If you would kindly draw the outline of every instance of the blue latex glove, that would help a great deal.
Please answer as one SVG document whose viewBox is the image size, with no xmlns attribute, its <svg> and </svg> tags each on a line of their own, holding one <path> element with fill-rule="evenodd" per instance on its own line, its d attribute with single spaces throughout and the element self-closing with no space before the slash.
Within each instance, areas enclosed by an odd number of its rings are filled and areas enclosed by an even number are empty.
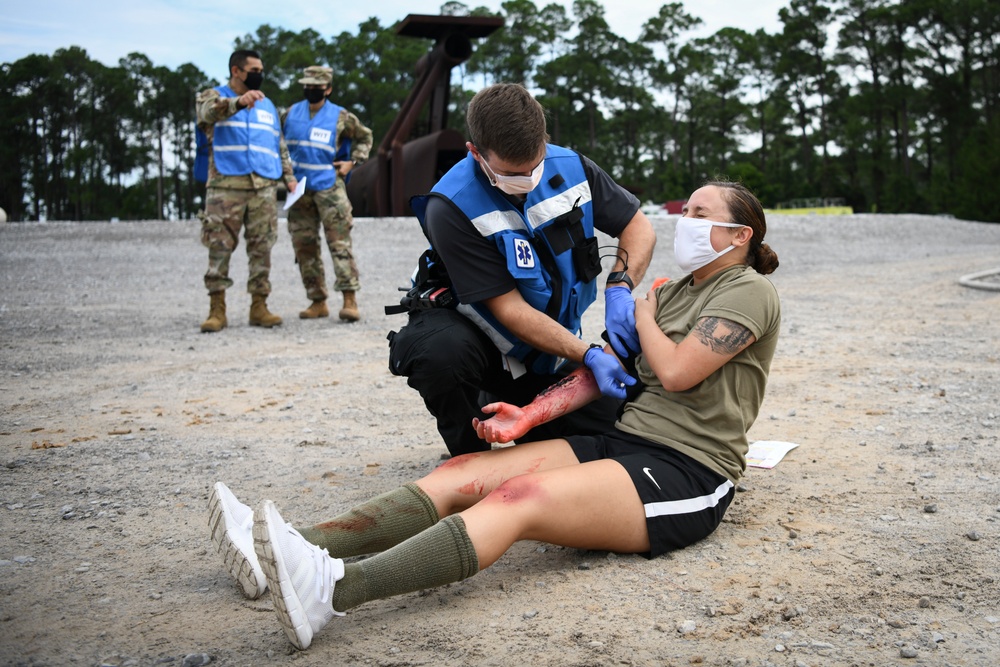
<svg viewBox="0 0 1000 667">
<path fill-rule="evenodd" d="M 595 347 L 588 350 L 584 356 L 583 363 L 593 374 L 600 390 L 603 395 L 619 399 L 626 399 L 626 386 L 636 385 L 637 380 L 626 372 L 619 362 L 613 355 L 607 354 L 600 348 Z"/>
<path fill-rule="evenodd" d="M 616 355 L 623 360 L 639 354 L 640 346 L 634 315 L 635 303 L 630 290 L 624 286 L 605 288 L 605 301 L 606 307 L 605 324 L 608 335 L 608 341 Z"/>
</svg>

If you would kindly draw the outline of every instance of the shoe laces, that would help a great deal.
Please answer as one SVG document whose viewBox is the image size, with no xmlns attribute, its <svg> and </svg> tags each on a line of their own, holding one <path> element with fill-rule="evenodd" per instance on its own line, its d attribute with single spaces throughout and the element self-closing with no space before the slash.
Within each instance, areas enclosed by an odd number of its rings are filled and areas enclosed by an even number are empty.
<svg viewBox="0 0 1000 667">
<path fill-rule="evenodd" d="M 287 529 L 302 541 L 310 558 L 313 562 L 316 575 L 316 588 L 319 593 L 320 601 L 325 604 L 332 604 L 331 600 L 333 588 L 333 565 L 332 560 L 327 549 L 319 547 L 307 541 L 290 523 L 286 523 Z"/>
</svg>

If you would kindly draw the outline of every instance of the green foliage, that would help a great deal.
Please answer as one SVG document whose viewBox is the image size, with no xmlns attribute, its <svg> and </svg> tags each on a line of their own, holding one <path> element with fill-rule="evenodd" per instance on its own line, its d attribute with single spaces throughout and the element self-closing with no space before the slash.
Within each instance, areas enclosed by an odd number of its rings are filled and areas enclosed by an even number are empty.
<svg viewBox="0 0 1000 667">
<path fill-rule="evenodd" d="M 557 37 L 545 23 L 536 6 L 529 0 L 509 0 L 501 5 L 505 19 L 505 25 L 481 44 L 469 62 L 468 71 L 472 74 L 483 74 L 489 83 L 501 82 L 520 83 L 527 86 L 531 84 L 531 77 L 542 54 L 544 45 Z"/>
<path fill-rule="evenodd" d="M 959 152 L 957 176 L 954 186 L 955 205 L 952 211 L 957 217 L 996 221 L 1000 221 L 1000 199 L 996 194 L 996 175 L 1000 173 L 1000 116 L 994 116 L 990 124 L 979 124 L 969 134 Z"/>
<path fill-rule="evenodd" d="M 334 91 L 331 95 L 338 103 L 350 109 L 373 131 L 376 143 L 385 135 L 414 84 L 416 63 L 428 50 L 431 44 L 429 40 L 401 37 L 397 35 L 393 26 L 382 26 L 377 19 L 370 19 L 360 25 L 356 37 L 344 32 L 327 48 L 328 63 L 334 70 Z"/>
<path fill-rule="evenodd" d="M 156 219 L 167 216 L 190 217 L 196 211 L 195 190 L 189 175 L 193 158 L 193 98 L 196 91 L 206 86 L 206 77 L 191 64 L 174 71 L 154 66 L 143 54 L 131 54 L 113 68 L 91 60 L 85 51 L 75 46 L 48 56 L 33 55 L 0 68 L 0 111 L 10 122 L 4 124 L 0 163 L 0 204 L 12 220 L 35 219 L 67 220 Z"/>
<path fill-rule="evenodd" d="M 507 0 L 500 7 L 505 26 L 477 43 L 472 57 L 452 77 L 448 125 L 464 132 L 464 112 L 475 86 L 510 80 L 528 85 L 546 108 L 551 140 L 586 154 L 646 201 L 684 198 L 705 179 L 722 176 L 744 181 L 769 207 L 793 198 L 844 197 L 857 211 L 949 213 L 971 219 L 1000 221 L 1000 192 L 991 181 L 1000 168 L 1000 18 L 994 0 L 792 0 L 778 13 L 783 27 L 773 34 L 726 28 L 696 40 L 691 33 L 703 23 L 679 2 L 666 3 L 644 23 L 638 40 L 629 41 L 610 30 L 605 13 L 620 9 L 597 0 L 575 0 L 568 12 L 563 4 Z M 194 146 L 194 94 L 216 83 L 190 63 L 171 71 L 134 52 L 111 68 L 94 61 L 79 47 L 0 64 L 0 204 L 12 220 L 190 217 L 199 205 L 198 188 L 191 178 Z M 294 32 L 266 24 L 235 41 L 234 47 L 260 50 L 266 71 L 264 92 L 283 107 L 302 99 L 298 78 L 306 65 L 327 64 L 335 70 L 333 99 L 358 115 L 380 141 L 414 85 L 416 64 L 432 45 L 429 40 L 404 38 L 372 17 L 353 31 L 324 37 L 313 30 Z M 451 1 L 441 7 L 443 15 L 488 16 L 491 10 Z"/>
<path fill-rule="evenodd" d="M 749 161 L 740 161 L 730 165 L 724 174 L 725 179 L 742 183 L 755 194 L 765 207 L 772 207 L 777 203 L 779 195 L 776 187 L 756 165 Z"/>
</svg>

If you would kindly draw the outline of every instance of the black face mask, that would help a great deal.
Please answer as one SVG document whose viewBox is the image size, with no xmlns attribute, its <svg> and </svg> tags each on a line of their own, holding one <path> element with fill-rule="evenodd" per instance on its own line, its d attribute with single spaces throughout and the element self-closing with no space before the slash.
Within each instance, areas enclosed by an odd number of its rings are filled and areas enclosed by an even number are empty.
<svg viewBox="0 0 1000 667">
<path fill-rule="evenodd" d="M 247 75 L 244 84 L 249 90 L 259 90 L 263 81 L 263 72 L 254 72 L 247 72 Z"/>
<path fill-rule="evenodd" d="M 310 104 L 315 104 L 323 100 L 325 91 L 323 89 L 313 88 L 304 88 L 303 98 Z"/>
</svg>

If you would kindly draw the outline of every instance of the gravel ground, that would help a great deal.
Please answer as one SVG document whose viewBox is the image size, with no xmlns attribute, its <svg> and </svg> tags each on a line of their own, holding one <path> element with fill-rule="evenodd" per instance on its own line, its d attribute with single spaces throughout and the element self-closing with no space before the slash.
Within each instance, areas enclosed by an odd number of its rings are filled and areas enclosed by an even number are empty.
<svg viewBox="0 0 1000 667">
<path fill-rule="evenodd" d="M 246 263 L 242 243 L 234 258 L 228 329 L 216 335 L 198 333 L 208 307 L 201 280 L 206 262 L 196 222 L 6 224 L 0 228 L 0 662 L 7 665 L 551 665 L 969 665 L 989 667 L 1000 664 L 1000 456 L 1000 292 L 959 285 L 962 275 L 1000 267 L 1000 226 L 930 216 L 856 216 L 844 217 L 771 216 L 768 240 L 782 261 L 773 278 L 783 300 L 783 328 L 766 401 L 750 438 L 800 443 L 774 470 L 751 469 L 724 524 L 708 540 L 656 560 L 521 542 L 489 570 L 460 584 L 368 604 L 331 623 L 304 653 L 291 650 L 266 598 L 246 602 L 231 583 L 209 541 L 206 500 L 213 482 L 224 479 L 246 501 L 272 498 L 290 521 L 309 524 L 429 472 L 445 451 L 417 395 L 386 369 L 386 332 L 403 324 L 402 316 L 385 316 L 424 245 L 412 219 L 361 219 L 356 222 L 355 249 L 362 271 L 362 322 L 302 321 L 295 314 L 307 305 L 284 226 L 273 256 L 271 309 L 286 318 L 284 326 L 269 331 L 247 326 Z M 648 279 L 679 274 L 671 256 L 673 218 L 656 218 L 660 242 Z M 584 321 L 590 337 L 600 332 L 600 301 Z"/>
</svg>

